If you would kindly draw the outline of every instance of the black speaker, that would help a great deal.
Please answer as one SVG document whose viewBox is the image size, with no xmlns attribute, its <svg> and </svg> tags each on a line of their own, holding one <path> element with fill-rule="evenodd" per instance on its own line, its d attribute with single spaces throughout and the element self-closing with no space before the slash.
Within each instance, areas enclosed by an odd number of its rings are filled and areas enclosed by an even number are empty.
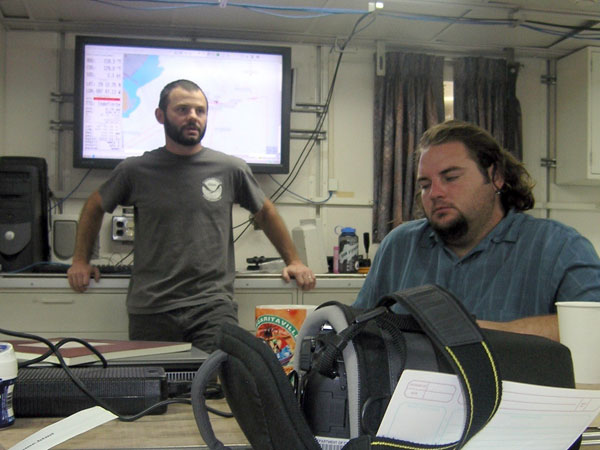
<svg viewBox="0 0 600 450">
<path fill-rule="evenodd" d="M 53 215 L 51 223 L 51 257 L 52 261 L 67 263 L 71 263 L 73 254 L 75 249 L 76 235 L 78 220 L 78 216 L 74 215 Z"/>
<path fill-rule="evenodd" d="M 47 177 L 47 165 L 45 159 L 30 157 L 0 157 L 0 270 L 6 272 L 18 270 L 37 262 L 49 261 L 48 210 L 48 203 L 49 191 Z"/>
<path fill-rule="evenodd" d="M 134 367 L 87 367 L 71 368 L 72 373 L 87 387 L 90 392 L 101 399 L 120 414 L 136 414 L 157 403 L 167 399 L 168 390 L 166 374 L 162 367 Z M 13 393 L 15 417 L 62 417 L 70 415 L 80 410 L 94 406 L 94 401 L 81 391 L 60 367 L 28 367 L 19 369 Z M 154 409 L 151 414 L 161 414 L 167 411 L 167 404 Z"/>
</svg>

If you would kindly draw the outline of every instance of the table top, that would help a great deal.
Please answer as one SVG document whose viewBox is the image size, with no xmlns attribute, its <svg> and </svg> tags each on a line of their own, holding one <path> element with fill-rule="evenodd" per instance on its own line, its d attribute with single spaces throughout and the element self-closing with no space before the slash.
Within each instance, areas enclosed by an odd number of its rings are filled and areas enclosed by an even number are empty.
<svg viewBox="0 0 600 450">
<path fill-rule="evenodd" d="M 191 405 L 179 404 L 170 404 L 166 413 L 158 415 L 147 415 L 133 422 L 124 422 L 117 420 L 113 420 L 75 437 L 55 447 L 55 449 L 76 449 L 80 450 L 103 449 L 203 449 L 207 448 L 199 433 L 193 414 Z M 5 450 L 45 427 L 62 419 L 58 417 L 52 418 L 17 418 L 13 425 L 0 430 L 0 449 Z M 225 418 L 210 413 L 211 422 L 217 438 L 225 444 L 234 448 L 248 448 L 248 442 L 234 418 Z M 225 400 L 207 400 L 207 405 L 221 411 L 230 412 L 229 408 Z"/>
<path fill-rule="evenodd" d="M 58 450 L 79 450 L 132 449 L 141 450 L 194 449 L 206 449 L 207 447 L 200 435 L 194 418 L 191 405 L 179 404 L 170 404 L 165 414 L 145 416 L 133 422 L 111 421 L 73 438 L 55 447 Z M 6 450 L 41 429 L 62 419 L 57 417 L 54 418 L 17 418 L 13 425 L 0 430 L 0 450 Z M 226 418 L 213 414 L 209 414 L 215 434 L 220 441 L 234 449 L 245 450 L 250 448 L 247 440 L 234 418 Z M 590 428 L 585 434 L 582 449 L 589 450 L 600 450 L 600 431 Z M 225 400 L 207 400 L 207 405 L 220 411 L 229 412 L 230 410 Z M 600 415 L 590 426 L 600 428 Z M 581 388 L 598 388 L 598 384 L 594 386 L 577 386 Z"/>
</svg>

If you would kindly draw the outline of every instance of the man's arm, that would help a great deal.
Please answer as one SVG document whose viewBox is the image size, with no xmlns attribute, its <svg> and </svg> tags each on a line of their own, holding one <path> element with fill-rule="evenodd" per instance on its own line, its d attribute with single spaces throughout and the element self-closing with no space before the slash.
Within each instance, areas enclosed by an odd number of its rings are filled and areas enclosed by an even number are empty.
<svg viewBox="0 0 600 450">
<path fill-rule="evenodd" d="M 557 315 L 546 315 L 544 316 L 538 316 L 528 317 L 506 322 L 495 322 L 482 320 L 478 320 L 477 322 L 481 328 L 485 328 L 511 332 L 536 335 L 559 341 L 558 322 Z"/>
<path fill-rule="evenodd" d="M 67 273 L 70 286 L 77 292 L 84 292 L 88 287 L 91 274 L 97 283 L 100 278 L 99 269 L 89 264 L 95 242 L 102 224 L 104 213 L 102 206 L 100 194 L 96 191 L 90 195 L 83 208 L 80 217 L 77 228 L 76 243 L 72 260 L 72 264 Z"/>
<path fill-rule="evenodd" d="M 266 199 L 261 210 L 255 214 L 254 219 L 277 250 L 283 259 L 287 266 L 283 269 L 282 276 L 287 283 L 293 275 L 298 286 L 304 290 L 309 290 L 315 287 L 316 281 L 314 274 L 311 269 L 304 265 L 300 259 L 287 229 L 282 219 L 278 213 L 274 205 L 270 200 Z"/>
</svg>

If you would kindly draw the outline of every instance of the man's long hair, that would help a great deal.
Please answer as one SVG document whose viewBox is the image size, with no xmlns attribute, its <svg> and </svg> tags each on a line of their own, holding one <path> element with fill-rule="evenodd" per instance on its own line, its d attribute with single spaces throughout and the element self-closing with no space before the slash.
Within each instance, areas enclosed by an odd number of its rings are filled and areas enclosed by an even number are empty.
<svg viewBox="0 0 600 450">
<path fill-rule="evenodd" d="M 513 208 L 519 211 L 525 211 L 533 208 L 535 202 L 532 190 L 535 183 L 522 163 L 506 150 L 502 148 L 492 135 L 485 130 L 473 124 L 456 120 L 449 120 L 428 129 L 422 136 L 419 146 L 421 153 L 432 146 L 452 142 L 461 142 L 467 149 L 470 156 L 477 164 L 484 177 L 490 181 L 487 170 L 492 166 L 492 174 L 500 174 L 504 180 L 504 185 L 500 191 L 502 206 L 506 212 Z"/>
</svg>

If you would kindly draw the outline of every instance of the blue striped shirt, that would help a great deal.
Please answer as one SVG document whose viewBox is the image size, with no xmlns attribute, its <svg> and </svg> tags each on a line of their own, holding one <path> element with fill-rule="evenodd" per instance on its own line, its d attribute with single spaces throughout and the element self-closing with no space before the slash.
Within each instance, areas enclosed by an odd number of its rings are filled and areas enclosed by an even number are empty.
<svg viewBox="0 0 600 450">
<path fill-rule="evenodd" d="M 556 313 L 555 301 L 600 301 L 600 260 L 591 243 L 574 229 L 553 220 L 535 218 L 527 214 L 510 211 L 506 217 L 468 254 L 460 258 L 447 248 L 425 219 L 405 223 L 394 229 L 382 242 L 376 254 L 371 268 L 354 306 L 361 308 L 372 308 L 382 296 L 392 292 L 426 284 L 438 284 L 453 293 L 478 320 L 507 321 L 524 317 L 552 314 Z"/>
</svg>

